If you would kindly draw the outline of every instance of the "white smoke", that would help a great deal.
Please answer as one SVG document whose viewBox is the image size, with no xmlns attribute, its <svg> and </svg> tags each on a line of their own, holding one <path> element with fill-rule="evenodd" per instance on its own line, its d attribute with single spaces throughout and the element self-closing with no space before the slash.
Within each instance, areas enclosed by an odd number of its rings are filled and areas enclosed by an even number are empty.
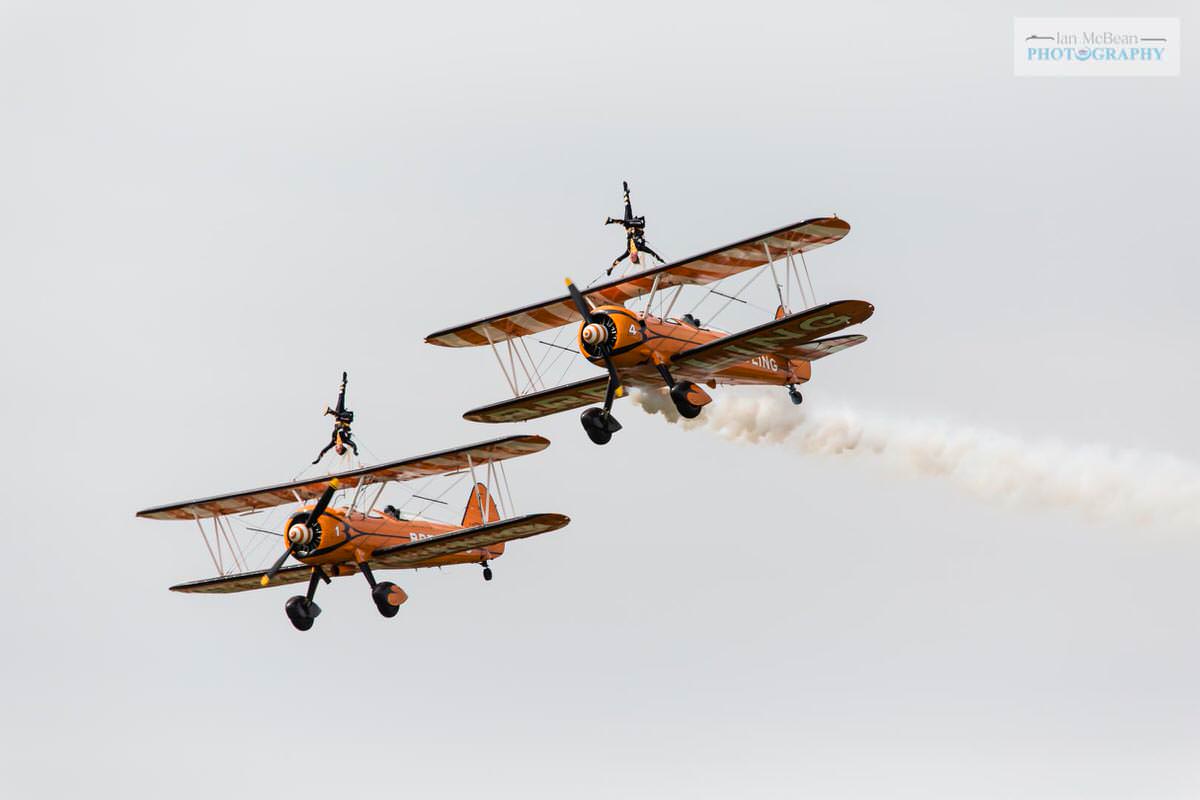
<svg viewBox="0 0 1200 800">
<path fill-rule="evenodd" d="M 1200 467 L 1172 456 L 1115 449 L 1107 446 L 1070 446 L 1055 442 L 1032 442 L 997 432 L 938 423 L 893 419 L 851 411 L 798 408 L 779 395 L 725 395 L 693 420 L 681 419 L 665 392 L 633 392 L 634 402 L 649 414 L 659 414 L 689 430 L 705 429 L 733 442 L 780 444 L 805 455 L 874 457 L 893 468 L 912 475 L 940 477 L 978 497 L 1008 505 L 1069 508 L 1097 521 L 1118 521 L 1200 528 Z"/>
</svg>

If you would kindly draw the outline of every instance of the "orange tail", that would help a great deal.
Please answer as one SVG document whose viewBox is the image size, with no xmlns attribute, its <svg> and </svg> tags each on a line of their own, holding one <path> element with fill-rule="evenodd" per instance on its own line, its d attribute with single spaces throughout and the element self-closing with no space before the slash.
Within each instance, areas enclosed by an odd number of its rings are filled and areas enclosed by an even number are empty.
<svg viewBox="0 0 1200 800">
<path fill-rule="evenodd" d="M 473 489 L 467 503 L 461 523 L 462 527 L 472 527 L 488 522 L 498 521 L 500 517 L 495 504 L 486 486 L 478 482 Z M 500 555 L 504 549 L 504 543 L 489 545 L 486 549 L 494 556 Z"/>
</svg>

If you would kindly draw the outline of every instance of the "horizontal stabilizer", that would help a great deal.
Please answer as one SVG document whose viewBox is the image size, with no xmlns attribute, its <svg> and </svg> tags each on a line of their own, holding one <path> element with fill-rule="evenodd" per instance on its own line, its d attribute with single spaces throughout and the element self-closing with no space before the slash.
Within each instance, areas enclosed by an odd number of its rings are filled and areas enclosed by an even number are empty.
<svg viewBox="0 0 1200 800">
<path fill-rule="evenodd" d="M 868 340 L 865 335 L 849 335 L 818 340 L 779 351 L 782 356 L 792 359 L 811 362 L 860 344 Z"/>
</svg>

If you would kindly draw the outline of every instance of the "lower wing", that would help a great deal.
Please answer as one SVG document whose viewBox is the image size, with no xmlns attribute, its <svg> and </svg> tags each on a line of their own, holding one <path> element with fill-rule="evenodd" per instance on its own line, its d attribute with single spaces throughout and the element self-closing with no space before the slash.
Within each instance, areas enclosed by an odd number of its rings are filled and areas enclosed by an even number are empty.
<svg viewBox="0 0 1200 800">
<path fill-rule="evenodd" d="M 672 358 L 672 363 L 710 374 L 765 354 L 776 354 L 811 361 L 811 355 L 805 358 L 803 346 L 817 343 L 819 337 L 865 321 L 873 314 L 873 306 L 865 301 L 848 300 L 834 302 L 793 314 L 679 353 Z M 852 344 L 843 344 L 840 350 Z M 821 352 L 817 357 L 829 354 Z"/>
<path fill-rule="evenodd" d="M 533 536 L 565 527 L 570 521 L 566 515 L 549 513 L 520 516 L 501 521 L 489 523 L 399 545 L 374 552 L 370 564 L 382 568 L 402 568 L 419 566 L 424 562 L 434 558 Z"/>
<path fill-rule="evenodd" d="M 571 521 L 565 515 L 549 513 L 527 515 L 458 530 L 376 551 L 369 562 L 372 567 L 381 569 L 415 567 L 433 558 L 532 536 L 562 528 Z M 231 593 L 262 588 L 261 579 L 267 570 L 248 572 L 179 584 L 169 588 L 173 591 L 192 593 Z M 289 567 L 281 570 L 271 579 L 270 586 L 309 581 L 312 567 L 306 565 Z"/>
<path fill-rule="evenodd" d="M 470 421 L 497 423 L 525 421 L 572 409 L 603 402 L 609 378 L 604 375 L 525 395 L 467 411 L 463 416 Z"/>
</svg>

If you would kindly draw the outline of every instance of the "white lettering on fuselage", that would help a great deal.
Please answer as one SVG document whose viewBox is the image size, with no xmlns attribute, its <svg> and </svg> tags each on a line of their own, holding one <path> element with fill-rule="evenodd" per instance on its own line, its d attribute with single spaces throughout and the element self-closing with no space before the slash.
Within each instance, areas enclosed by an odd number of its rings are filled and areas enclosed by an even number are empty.
<svg viewBox="0 0 1200 800">
<path fill-rule="evenodd" d="M 752 359 L 750 363 L 755 366 L 775 371 L 780 369 L 777 361 L 773 356 L 767 355 L 761 355 L 753 359 Z"/>
</svg>

